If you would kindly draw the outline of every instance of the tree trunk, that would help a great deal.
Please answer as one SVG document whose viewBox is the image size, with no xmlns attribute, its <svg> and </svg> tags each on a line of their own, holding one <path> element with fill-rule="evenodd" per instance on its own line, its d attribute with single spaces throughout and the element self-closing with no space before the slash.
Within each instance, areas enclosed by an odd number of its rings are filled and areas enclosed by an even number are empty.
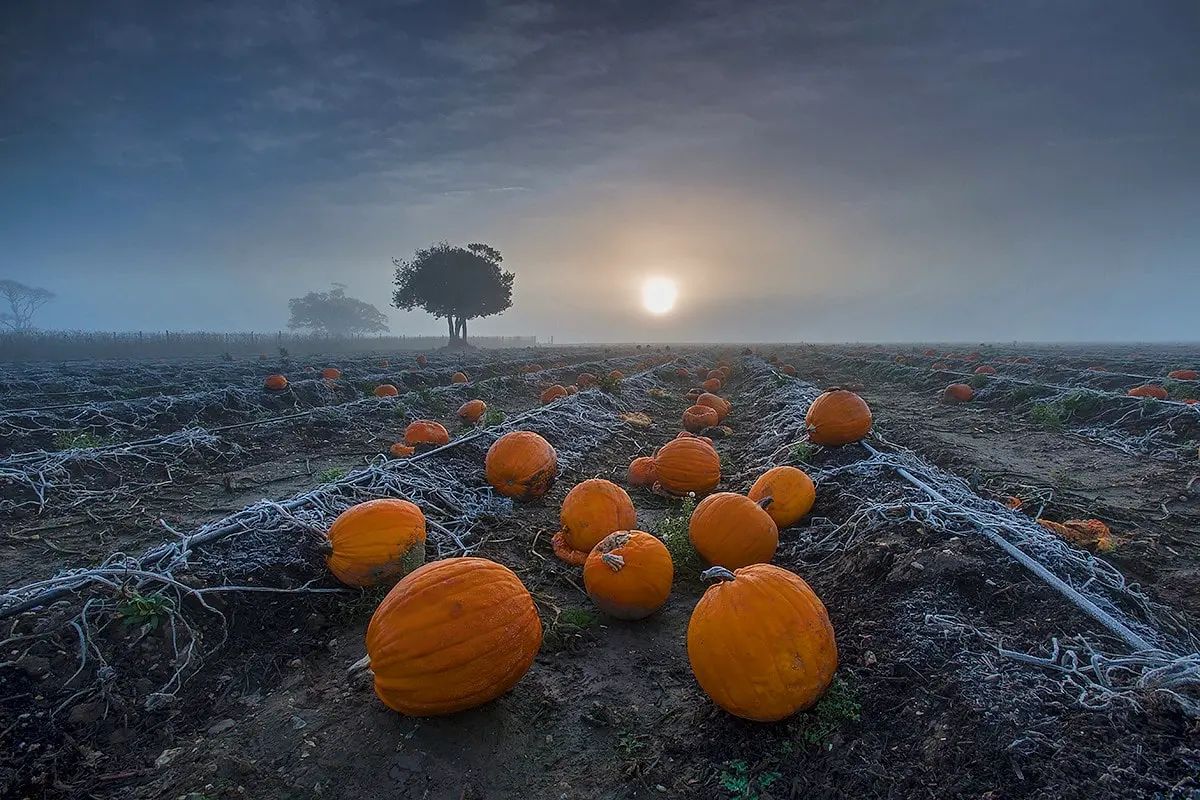
<svg viewBox="0 0 1200 800">
<path fill-rule="evenodd" d="M 461 340 L 465 342 L 467 337 L 467 317 L 459 317 L 459 323 L 460 333 L 459 333 Z"/>
<path fill-rule="evenodd" d="M 448 314 L 447 317 L 449 336 L 449 342 L 453 343 L 456 338 L 455 323 L 453 315 Z"/>
</svg>

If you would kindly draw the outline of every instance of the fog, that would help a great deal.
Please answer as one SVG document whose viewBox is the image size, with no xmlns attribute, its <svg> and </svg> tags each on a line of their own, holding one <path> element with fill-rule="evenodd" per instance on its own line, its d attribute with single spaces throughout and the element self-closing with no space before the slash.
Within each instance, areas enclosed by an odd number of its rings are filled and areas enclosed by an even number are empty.
<svg viewBox="0 0 1200 800">
<path fill-rule="evenodd" d="M 557 341 L 1194 340 L 1200 261 L 1200 10 L 1191 2 L 765 3 L 274 3 L 8 3 L 0 13 L 0 275 L 56 292 L 36 320 L 44 328 L 274 331 L 287 325 L 287 299 L 343 281 L 349 293 L 388 311 L 394 333 L 444 333 L 444 323 L 389 307 L 393 259 L 437 241 L 490 243 L 517 275 L 512 309 L 472 324 L 473 334 L 534 334 Z M 681 295 L 673 313 L 652 317 L 639 304 L 639 283 L 652 274 L 676 279 Z"/>
</svg>

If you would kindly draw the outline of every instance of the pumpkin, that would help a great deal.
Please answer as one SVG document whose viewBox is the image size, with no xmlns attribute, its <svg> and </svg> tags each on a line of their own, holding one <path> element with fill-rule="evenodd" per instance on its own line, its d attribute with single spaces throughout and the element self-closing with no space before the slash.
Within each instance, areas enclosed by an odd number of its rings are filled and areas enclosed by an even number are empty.
<svg viewBox="0 0 1200 800">
<path fill-rule="evenodd" d="M 798 523 L 813 507 L 815 500 L 815 487 L 812 480 L 804 471 L 792 466 L 777 466 L 763 473 L 752 486 L 747 495 L 750 500 L 756 503 L 761 503 L 769 498 L 770 502 L 765 506 L 765 510 L 775 523 L 778 529 L 783 529 Z"/>
<path fill-rule="evenodd" d="M 974 374 L 987 375 L 996 374 L 995 368 L 989 365 L 980 365 L 974 369 Z"/>
<path fill-rule="evenodd" d="M 631 462 L 628 471 L 628 483 L 632 486 L 652 486 L 657 480 L 654 457 L 644 456 L 635 459 Z"/>
<path fill-rule="evenodd" d="M 683 428 L 691 432 L 698 432 L 704 428 L 716 426 L 720 421 L 716 410 L 709 406 L 697 404 L 689 407 L 683 412 L 682 419 Z"/>
<path fill-rule="evenodd" d="M 937 355 L 937 351 L 933 349 L 927 349 L 923 351 L 923 355 L 927 357 L 934 357 Z"/>
<path fill-rule="evenodd" d="M 503 495 L 520 500 L 531 500 L 543 496 L 552 486 L 557 474 L 557 454 L 553 447 L 540 435 L 527 431 L 514 431 L 504 435 L 491 445 L 485 459 L 485 474 L 490 484 Z"/>
<path fill-rule="evenodd" d="M 717 379 L 719 380 L 724 378 L 724 374 L 718 369 L 713 369 L 708 372 L 705 377 L 708 379 Z"/>
<path fill-rule="evenodd" d="M 785 364 L 780 370 L 785 374 L 794 377 L 797 375 L 797 370 L 793 365 L 789 364 Z"/>
<path fill-rule="evenodd" d="M 1188 405 L 1194 405 L 1200 403 L 1200 399 L 1192 398 L 1185 398 L 1182 402 Z"/>
<path fill-rule="evenodd" d="M 937 361 L 932 364 L 931 367 L 932 370 L 949 370 L 949 365 L 942 361 Z"/>
<path fill-rule="evenodd" d="M 458 371 L 453 374 L 451 378 L 451 382 L 455 384 L 463 384 L 468 382 L 468 377 L 464 372 Z"/>
<path fill-rule="evenodd" d="M 542 643 L 542 628 L 532 597 L 516 575 L 506 567 L 486 559 L 469 557 L 444 559 L 424 565 L 401 580 L 382 601 L 371 618 L 367 631 L 366 646 L 376 694 L 386 706 L 401 713 L 417 716 L 445 715 L 473 708 L 497 698 L 511 689 L 527 673 Z"/>
<path fill-rule="evenodd" d="M 346 586 L 359 587 L 373 586 L 407 575 L 425 561 L 426 521 L 420 509 L 411 502 L 393 498 L 383 498 L 357 504 L 343 512 L 335 519 L 327 534 L 326 551 L 326 564 L 337 579 Z"/>
<path fill-rule="evenodd" d="M 946 387 L 941 396 L 941 402 L 948 404 L 955 404 L 968 402 L 972 400 L 974 396 L 974 390 L 970 385 L 962 383 L 952 383 Z"/>
<path fill-rule="evenodd" d="M 418 355 L 415 360 L 418 367 L 423 367 L 427 365 L 428 361 L 425 355 Z"/>
<path fill-rule="evenodd" d="M 769 562 L 778 547 L 778 529 L 774 520 L 758 503 L 743 495 L 727 492 L 720 492 L 705 498 L 694 510 L 689 523 L 689 537 L 698 554 L 711 565 L 735 569 L 751 564 Z"/>
<path fill-rule="evenodd" d="M 543 391 L 540 396 L 540 401 L 543 406 L 563 397 L 567 396 L 567 391 L 562 385 L 554 384 Z"/>
<path fill-rule="evenodd" d="M 1175 380 L 1181 380 L 1194 381 L 1200 378 L 1200 373 L 1194 370 L 1188 369 L 1180 369 L 1178 370 L 1174 370 L 1168 373 L 1168 377 Z"/>
<path fill-rule="evenodd" d="M 398 395 L 398 391 L 397 387 L 391 384 L 383 384 L 376 387 L 374 391 L 374 397 L 394 397 Z"/>
<path fill-rule="evenodd" d="M 539 363 L 531 363 L 526 365 L 522 368 L 522 372 L 527 374 L 532 373 L 543 371 L 543 366 Z"/>
<path fill-rule="evenodd" d="M 472 424 L 476 423 L 483 416 L 487 409 L 486 403 L 479 399 L 472 399 L 462 404 L 457 411 L 457 416 L 467 423 Z"/>
<path fill-rule="evenodd" d="M 679 439 L 686 438 L 692 438 L 703 442 L 715 449 L 715 445 L 713 439 L 708 436 L 701 436 L 686 430 L 681 430 L 675 438 Z"/>
<path fill-rule="evenodd" d="M 570 384 L 565 387 L 568 396 L 571 396 L 577 394 L 579 390 L 578 386 L 574 384 Z"/>
<path fill-rule="evenodd" d="M 431 420 L 416 420 L 407 426 L 404 433 L 404 441 L 410 445 L 426 444 L 438 446 L 448 444 L 450 440 L 449 433 L 441 423 Z"/>
<path fill-rule="evenodd" d="M 1154 384 L 1146 384 L 1141 386 L 1135 387 L 1128 391 L 1128 396 L 1147 398 L 1151 398 L 1159 400 L 1166 400 L 1169 396 L 1165 388 Z"/>
<path fill-rule="evenodd" d="M 618 382 L 624 379 L 624 374 L 620 370 L 614 369 L 607 376 L 609 381 L 614 382 Z"/>
<path fill-rule="evenodd" d="M 704 381 L 701 386 L 707 392 L 716 392 L 721 389 L 722 383 L 719 378 L 709 378 Z"/>
<path fill-rule="evenodd" d="M 393 457 L 402 458 L 412 456 L 416 451 L 414 447 L 407 445 L 402 442 L 398 442 L 389 447 L 389 452 Z"/>
<path fill-rule="evenodd" d="M 604 538 L 615 531 L 626 531 L 636 527 L 636 511 L 628 494 L 621 487 L 610 481 L 602 479 L 588 479 L 574 486 L 564 499 L 560 513 L 560 531 L 553 536 L 552 543 L 554 551 L 562 560 L 577 566 L 583 564 L 592 548 Z"/>
<path fill-rule="evenodd" d="M 616 619 L 637 620 L 649 616 L 664 605 L 670 593 L 673 579 L 673 562 L 665 545 L 657 537 L 639 530 L 614 532 L 599 542 L 588 555 L 583 567 L 584 586 L 589 596 L 600 610 Z"/>
<path fill-rule="evenodd" d="M 694 402 L 698 405 L 709 406 L 715 410 L 717 414 L 719 422 L 724 420 L 727 415 L 731 412 L 732 407 L 730 403 L 726 400 L 717 395 L 708 392 L 704 392 L 699 395 Z"/>
<path fill-rule="evenodd" d="M 675 374 L 676 378 L 687 381 L 690 377 L 690 374 L 688 370 L 684 368 L 680 367 L 675 369 Z"/>
<path fill-rule="evenodd" d="M 826 446 L 839 446 L 858 441 L 865 437 L 871 428 L 872 416 L 868 405 L 856 393 L 834 387 L 815 399 L 807 412 L 805 421 L 809 432 L 809 439 L 815 444 Z"/>
<path fill-rule="evenodd" d="M 814 705 L 829 687 L 839 662 L 835 635 L 825 607 L 806 582 L 797 575 L 770 564 L 756 564 L 731 572 L 718 566 L 705 572 L 705 577 L 720 580 L 708 588 L 692 612 L 687 634 L 687 653 L 693 673 L 702 690 L 720 707 L 734 716 L 761 722 L 775 722 Z"/>
<path fill-rule="evenodd" d="M 267 377 L 264 382 L 264 389 L 272 391 L 281 391 L 287 389 L 288 385 L 288 381 L 286 377 L 280 374 L 272 374 Z"/>
<path fill-rule="evenodd" d="M 1092 547 L 1101 552 L 1108 552 L 1116 548 L 1116 541 L 1107 525 L 1098 519 L 1070 520 L 1060 524 L 1049 520 L 1038 518 L 1038 524 L 1074 544 L 1081 547 Z"/>
<path fill-rule="evenodd" d="M 674 439 L 663 446 L 654 457 L 654 462 L 659 488 L 671 494 L 682 495 L 692 492 L 700 494 L 712 491 L 720 481 L 720 458 L 712 445 L 694 437 Z"/>
<path fill-rule="evenodd" d="M 340 370 L 332 367 L 322 369 L 322 377 L 327 380 L 336 380 L 340 378 L 342 374 Z"/>
<path fill-rule="evenodd" d="M 587 372 L 582 372 L 577 376 L 576 385 L 582 389 L 585 389 L 593 385 L 598 381 L 594 374 Z"/>
</svg>

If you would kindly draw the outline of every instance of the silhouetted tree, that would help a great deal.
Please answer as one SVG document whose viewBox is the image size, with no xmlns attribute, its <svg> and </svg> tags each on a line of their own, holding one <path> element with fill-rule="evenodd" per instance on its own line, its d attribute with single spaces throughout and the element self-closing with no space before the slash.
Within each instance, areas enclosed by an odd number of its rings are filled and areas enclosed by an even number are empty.
<svg viewBox="0 0 1200 800">
<path fill-rule="evenodd" d="M 396 267 L 393 306 L 409 311 L 418 307 L 436 317 L 447 319 L 451 345 L 466 341 L 467 320 L 501 313 L 511 306 L 514 273 L 501 270 L 502 257 L 499 251 L 485 244 L 473 243 L 463 248 L 441 242 L 416 252 L 408 261 L 393 260 Z"/>
<path fill-rule="evenodd" d="M 338 336 L 354 335 L 386 331 L 389 327 L 386 316 L 374 306 L 361 300 L 346 296 L 344 284 L 335 283 L 329 292 L 311 292 L 302 297 L 289 300 L 291 317 L 287 326 L 291 329 L 307 329 L 320 333 Z"/>
<path fill-rule="evenodd" d="M 0 283 L 0 296 L 9 306 L 9 311 L 0 311 L 0 324 L 11 331 L 18 332 L 33 330 L 32 320 L 33 314 L 56 296 L 53 292 L 42 288 L 32 287 L 13 280 L 3 279 Z"/>
</svg>

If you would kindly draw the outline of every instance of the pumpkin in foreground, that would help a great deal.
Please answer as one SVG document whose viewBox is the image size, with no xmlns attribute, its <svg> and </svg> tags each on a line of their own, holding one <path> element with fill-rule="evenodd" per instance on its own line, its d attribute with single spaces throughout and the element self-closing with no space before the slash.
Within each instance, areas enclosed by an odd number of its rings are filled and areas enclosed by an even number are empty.
<svg viewBox="0 0 1200 800">
<path fill-rule="evenodd" d="M 691 492 L 702 494 L 712 491 L 720 481 L 720 458 L 710 441 L 690 436 L 674 439 L 663 446 L 653 458 L 659 488 L 670 494 L 681 496 Z"/>
<path fill-rule="evenodd" d="M 673 562 L 665 545 L 657 537 L 642 531 L 631 530 L 612 533 L 596 545 L 587 557 L 583 570 L 584 586 L 589 596 L 600 610 L 612 617 L 627 620 L 642 619 L 652 614 L 664 605 L 669 596 L 673 580 Z"/>
<path fill-rule="evenodd" d="M 803 471 L 795 467 L 785 465 L 772 468 L 759 477 L 752 486 L 747 496 L 756 503 L 760 503 L 770 498 L 770 502 L 764 507 L 767 514 L 775 521 L 777 528 L 782 529 L 795 525 L 812 509 L 815 501 L 815 487 L 810 477 Z"/>
<path fill-rule="evenodd" d="M 360 503 L 344 511 L 336 518 L 328 532 L 325 549 L 327 566 L 340 582 L 352 587 L 366 587 L 392 581 L 411 572 L 425 561 L 426 521 L 420 509 L 411 502 L 392 498 L 383 498 Z"/>
<path fill-rule="evenodd" d="M 577 566 L 583 565 L 593 547 L 613 532 L 630 530 L 636 526 L 636 511 L 627 492 L 616 484 L 604 479 L 589 479 L 578 484 L 570 490 L 563 502 L 560 514 L 560 530 L 552 537 L 552 545 L 555 553 L 561 560 Z"/>
<path fill-rule="evenodd" d="M 557 454 L 553 447 L 540 435 L 527 431 L 514 431 L 504 435 L 489 447 L 485 460 L 485 474 L 490 484 L 503 495 L 519 500 L 533 500 L 546 494 L 553 484 L 557 474 Z"/>
<path fill-rule="evenodd" d="M 824 446 L 839 446 L 859 441 L 869 433 L 872 423 L 872 416 L 868 405 L 855 393 L 844 389 L 834 388 L 822 394 L 813 401 L 806 415 L 806 424 L 811 442 Z"/>
<path fill-rule="evenodd" d="M 482 558 L 466 557 L 431 562 L 408 575 L 389 592 L 371 617 L 366 636 L 367 653 L 377 695 L 390 709 L 413 716 L 445 715 L 480 706 L 505 694 L 527 673 L 542 643 L 542 628 L 532 597 L 516 575 L 505 566 Z"/>
<path fill-rule="evenodd" d="M 775 722 L 814 705 L 829 687 L 839 662 L 834 632 L 825 607 L 806 582 L 797 575 L 770 564 L 756 564 L 732 572 L 717 566 L 705 572 L 705 577 L 719 581 L 708 588 L 693 611 L 687 631 L 687 652 L 692 671 L 703 691 L 721 708 L 733 715 L 753 721 Z"/>
<path fill-rule="evenodd" d="M 752 564 L 770 561 L 778 546 L 778 528 L 774 520 L 759 504 L 745 496 L 730 492 L 720 492 L 705 498 L 693 511 L 689 524 L 689 537 L 697 553 L 710 565 L 736 569 Z"/>
</svg>

